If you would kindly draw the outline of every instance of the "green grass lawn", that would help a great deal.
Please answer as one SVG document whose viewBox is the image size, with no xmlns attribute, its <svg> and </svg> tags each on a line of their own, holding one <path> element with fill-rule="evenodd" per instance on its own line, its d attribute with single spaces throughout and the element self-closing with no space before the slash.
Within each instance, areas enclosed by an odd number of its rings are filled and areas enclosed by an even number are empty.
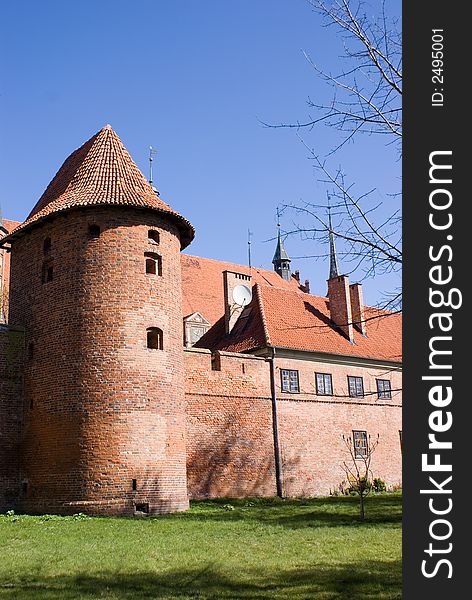
<svg viewBox="0 0 472 600">
<path fill-rule="evenodd" d="M 0 516 L 0 598 L 12 600 L 133 599 L 217 599 L 344 600 L 371 599 L 392 600 L 401 598 L 401 496 L 396 494 L 372 496 L 366 501 L 367 520 L 359 523 L 357 498 L 347 497 L 321 498 L 306 500 L 230 500 L 194 502 L 189 512 L 153 518 L 119 518 Z"/>
</svg>

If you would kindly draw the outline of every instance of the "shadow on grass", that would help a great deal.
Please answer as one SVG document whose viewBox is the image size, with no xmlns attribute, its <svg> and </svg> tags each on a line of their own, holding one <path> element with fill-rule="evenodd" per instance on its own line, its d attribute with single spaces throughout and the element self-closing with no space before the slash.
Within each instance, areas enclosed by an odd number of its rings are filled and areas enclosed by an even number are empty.
<svg viewBox="0 0 472 600">
<path fill-rule="evenodd" d="M 240 571 L 230 574 L 221 572 L 210 565 L 201 570 L 182 570 L 153 573 L 148 572 L 132 574 L 99 573 L 95 575 L 43 577 L 37 574 L 34 578 L 12 581 L 0 580 L 0 597 L 8 599 L 35 600 L 70 600 L 104 598 L 120 600 L 164 599 L 243 600 L 267 600 L 273 598 L 281 600 L 358 600 L 401 600 L 401 561 L 367 561 L 339 567 L 328 565 L 315 566 L 310 569 L 269 571 Z"/>
<path fill-rule="evenodd" d="M 295 499 L 282 500 L 277 499 L 220 499 L 193 503 L 194 510 L 178 516 L 184 519 L 203 519 L 207 521 L 255 521 L 271 525 L 277 525 L 293 529 L 312 527 L 338 527 L 342 526 L 359 527 L 374 525 L 380 525 L 401 526 L 402 518 L 402 497 L 397 495 L 372 496 L 366 500 L 366 520 L 362 523 L 359 518 L 359 500 L 354 497 L 338 497 L 305 499 L 301 500 Z"/>
</svg>

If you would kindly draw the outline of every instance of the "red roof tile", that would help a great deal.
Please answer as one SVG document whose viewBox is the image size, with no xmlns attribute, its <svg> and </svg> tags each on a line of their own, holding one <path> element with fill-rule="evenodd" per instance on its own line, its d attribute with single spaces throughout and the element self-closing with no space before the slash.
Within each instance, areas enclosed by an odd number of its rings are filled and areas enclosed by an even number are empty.
<svg viewBox="0 0 472 600">
<path fill-rule="evenodd" d="M 63 164 L 31 212 L 26 221 L 15 229 L 9 237 L 12 237 L 52 214 L 80 207 L 102 205 L 120 205 L 151 209 L 168 215 L 176 224 L 180 230 L 182 248 L 186 247 L 194 237 L 194 229 L 190 223 L 159 198 L 133 160 L 117 135 L 108 124 L 70 155 Z"/>
</svg>

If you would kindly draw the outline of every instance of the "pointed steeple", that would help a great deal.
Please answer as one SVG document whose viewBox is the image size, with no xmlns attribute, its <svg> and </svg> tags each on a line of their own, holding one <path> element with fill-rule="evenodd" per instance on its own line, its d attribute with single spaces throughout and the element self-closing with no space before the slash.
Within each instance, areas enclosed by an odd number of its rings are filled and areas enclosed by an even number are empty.
<svg viewBox="0 0 472 600">
<path fill-rule="evenodd" d="M 110 125 L 106 125 L 67 158 L 31 212 L 26 221 L 12 232 L 12 238 L 29 227 L 53 214 L 81 207 L 112 205 L 117 205 L 154 210 L 168 216 L 173 221 L 180 231 L 182 248 L 186 247 L 194 238 L 194 230 L 191 224 L 167 204 L 161 200 L 135 163 L 119 138 Z"/>
<path fill-rule="evenodd" d="M 278 208 L 277 209 L 277 216 L 278 220 L 277 225 L 278 230 L 277 243 L 276 249 L 274 255 L 272 262 L 274 266 L 274 270 L 283 278 L 289 282 L 291 278 L 290 264 L 291 260 L 288 255 L 283 243 L 281 235 L 280 216 Z"/>
<path fill-rule="evenodd" d="M 329 204 L 329 196 L 328 198 L 328 219 L 329 235 L 330 257 L 330 265 L 329 278 L 331 279 L 339 276 L 339 269 L 337 256 L 331 218 L 331 208 Z"/>
</svg>

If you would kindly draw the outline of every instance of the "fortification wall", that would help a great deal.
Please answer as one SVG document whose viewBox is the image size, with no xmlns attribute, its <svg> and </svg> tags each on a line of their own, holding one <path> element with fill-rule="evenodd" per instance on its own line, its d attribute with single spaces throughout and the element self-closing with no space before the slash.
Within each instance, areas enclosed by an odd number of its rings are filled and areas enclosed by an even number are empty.
<svg viewBox="0 0 472 600">
<path fill-rule="evenodd" d="M 265 359 L 242 354 L 218 353 L 217 364 L 212 364 L 212 356 L 209 350 L 191 348 L 185 351 L 186 396 L 187 406 L 187 473 L 189 497 L 194 498 L 221 497 L 276 496 L 269 367 Z"/>
<path fill-rule="evenodd" d="M 20 489 L 19 462 L 19 452 L 22 416 L 23 412 L 22 393 L 22 372 L 24 353 L 24 334 L 22 328 L 0 325 L 0 511 L 15 509 Z"/>
</svg>

